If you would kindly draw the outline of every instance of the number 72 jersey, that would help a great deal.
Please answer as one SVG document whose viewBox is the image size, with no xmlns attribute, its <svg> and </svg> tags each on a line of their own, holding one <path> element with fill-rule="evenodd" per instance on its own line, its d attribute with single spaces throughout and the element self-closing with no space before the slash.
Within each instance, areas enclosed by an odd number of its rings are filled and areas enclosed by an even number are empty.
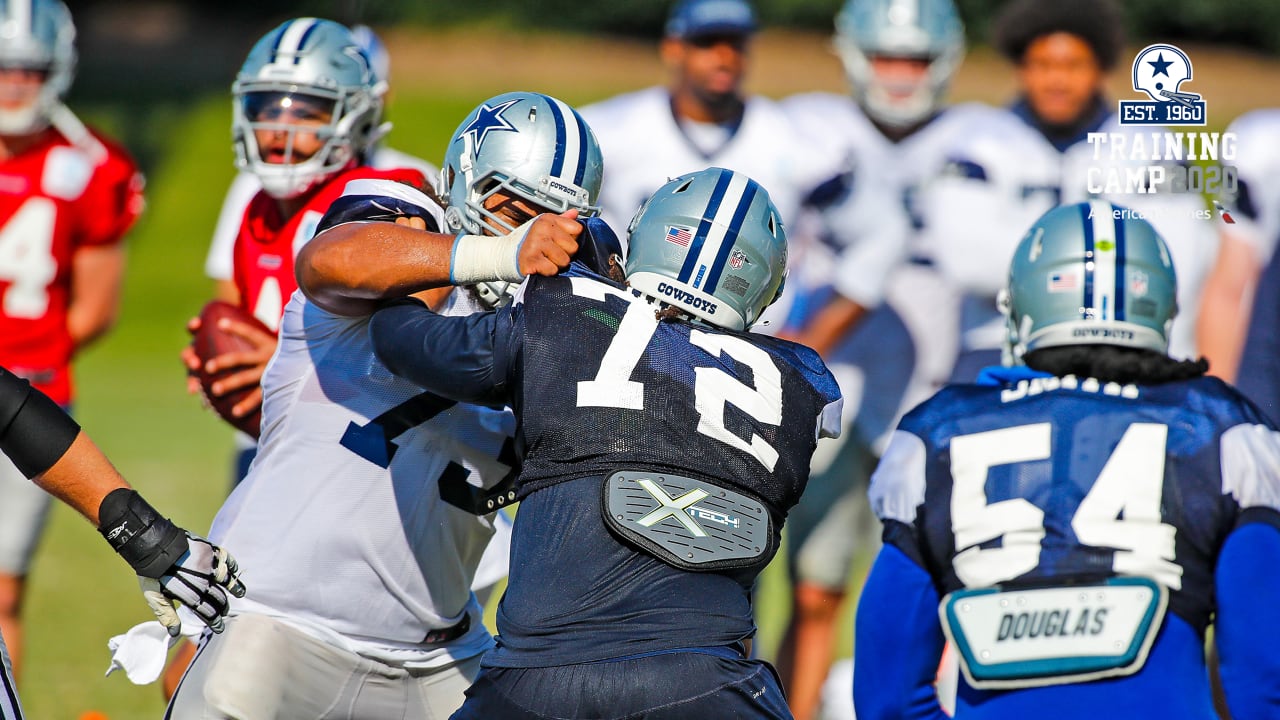
<svg viewBox="0 0 1280 720">
<path fill-rule="evenodd" d="M 496 336 L 508 338 L 512 348 L 496 352 L 519 360 L 510 375 L 520 379 L 511 399 L 520 421 L 520 437 L 527 451 L 521 476 L 522 495 L 565 479 L 635 469 L 695 476 L 761 499 L 774 513 L 779 526 L 787 510 L 799 500 L 809 474 L 809 462 L 819 435 L 838 433 L 840 393 L 824 363 L 808 348 L 754 333 L 734 333 L 698 323 L 660 322 L 655 317 L 656 306 L 630 291 L 591 276 L 530 278 L 521 301 L 505 316 L 501 316 Z M 511 320 L 510 333 L 503 330 L 501 317 Z"/>
<path fill-rule="evenodd" d="M 1019 386 L 955 385 L 942 390 L 903 419 L 872 481 L 872 505 L 886 524 L 885 539 L 930 573 L 940 593 L 1002 585 L 1055 586 L 1123 576 L 1146 577 L 1169 590 L 1169 609 L 1203 633 L 1214 610 L 1214 571 L 1221 546 L 1232 529 L 1251 520 L 1280 523 L 1280 439 L 1256 409 L 1225 383 L 1211 377 L 1149 386 L 1106 384 L 1071 377 L 1022 380 Z"/>
</svg>

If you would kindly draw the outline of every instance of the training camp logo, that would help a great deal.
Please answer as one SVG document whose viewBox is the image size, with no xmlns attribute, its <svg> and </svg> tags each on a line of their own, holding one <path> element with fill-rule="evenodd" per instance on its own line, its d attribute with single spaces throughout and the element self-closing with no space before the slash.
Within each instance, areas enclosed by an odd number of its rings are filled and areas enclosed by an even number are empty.
<svg viewBox="0 0 1280 720">
<path fill-rule="evenodd" d="M 1126 125 L 1188 125 L 1201 126 L 1205 125 L 1206 105 L 1199 94 L 1184 91 L 1181 86 L 1193 78 L 1192 64 L 1187 54 L 1174 45 L 1161 43 L 1148 46 L 1137 54 L 1132 65 L 1133 89 L 1148 96 L 1147 100 L 1119 101 L 1120 123 Z"/>
</svg>

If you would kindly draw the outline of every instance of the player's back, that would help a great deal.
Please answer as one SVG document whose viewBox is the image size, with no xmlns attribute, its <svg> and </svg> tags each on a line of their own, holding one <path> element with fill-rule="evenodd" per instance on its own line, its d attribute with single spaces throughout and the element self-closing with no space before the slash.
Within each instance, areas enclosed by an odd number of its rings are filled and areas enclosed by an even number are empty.
<svg viewBox="0 0 1280 720">
<path fill-rule="evenodd" d="M 839 396 L 832 378 L 813 351 L 787 342 L 680 321 L 658 321 L 653 304 L 629 290 L 594 276 L 531 278 L 512 314 L 516 347 L 512 395 L 525 451 L 510 584 L 499 611 L 500 646 L 485 663 L 514 666 L 567 664 L 677 648 L 730 646 L 754 633 L 749 593 L 753 580 L 776 550 L 782 521 L 803 490 L 819 430 L 838 428 Z M 537 561 L 522 561 L 525 551 Z"/>
<path fill-rule="evenodd" d="M 393 375 L 374 358 L 365 319 L 337 317 L 307 302 L 300 292 L 293 297 L 283 319 L 279 347 L 264 376 L 263 433 L 258 454 L 245 481 L 237 487 L 215 520 L 212 534 L 234 547 L 258 578 L 246 599 L 246 608 L 290 618 L 314 633 L 319 628 L 382 645 L 409 647 L 422 642 L 428 630 L 454 626 L 464 608 L 478 613 L 468 588 L 492 531 L 492 518 L 463 508 L 476 486 L 489 488 L 500 484 L 512 468 L 494 458 L 507 457 L 515 421 L 509 412 L 455 404 Z M 468 314 L 476 309 L 464 293 L 454 293 L 445 314 Z M 488 637 L 476 615 L 470 632 L 457 643 L 487 645 Z"/>
<path fill-rule="evenodd" d="M 1027 378 L 1005 385 L 961 385 L 948 387 L 906 416 L 873 482 L 872 503 L 886 523 L 886 540 L 931 573 L 940 594 L 998 589 L 1008 597 L 1047 588 L 1073 588 L 1073 598 L 1097 593 L 1098 601 L 1064 603 L 1057 615 L 1036 606 L 1008 614 L 1008 627 L 992 639 L 958 636 L 976 652 L 1012 652 L 1004 661 L 1027 662 L 1020 649 L 1044 653 L 1050 634 L 1064 643 L 1051 652 L 1078 652 L 1080 638 L 1122 631 L 1112 596 L 1121 597 L 1115 578 L 1142 578 L 1150 582 L 1154 630 L 1144 639 L 1142 627 L 1119 639 L 1142 648 L 1136 672 L 1124 677 L 1107 677 L 1114 667 L 1096 671 L 1102 679 L 1045 687 L 1023 687 L 1021 675 L 1000 690 L 976 690 L 966 677 L 959 691 L 956 717 L 979 718 L 1111 716 L 1213 718 L 1203 656 L 1204 632 L 1215 610 L 1215 569 L 1223 542 L 1249 506 L 1275 503 L 1255 481 L 1256 434 L 1271 432 L 1253 407 L 1218 379 L 1205 378 L 1154 385 L 1120 385 L 1068 378 Z M 1173 682 L 1181 688 L 1173 696 L 1163 690 Z M 1167 612 L 1156 604 L 1167 594 Z M 1058 659 L 1064 668 L 1074 659 Z"/>
</svg>

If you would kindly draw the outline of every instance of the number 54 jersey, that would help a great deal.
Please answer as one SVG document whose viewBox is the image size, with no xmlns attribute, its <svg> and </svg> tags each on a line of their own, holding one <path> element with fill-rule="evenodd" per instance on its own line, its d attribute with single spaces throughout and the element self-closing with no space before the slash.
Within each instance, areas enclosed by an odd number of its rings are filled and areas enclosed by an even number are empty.
<svg viewBox="0 0 1280 720">
<path fill-rule="evenodd" d="M 903 419 L 873 479 L 870 500 L 885 524 L 885 541 L 929 574 L 940 595 L 997 587 L 1003 590 L 1114 583 L 1116 578 L 1139 578 L 1166 597 L 1169 619 L 1178 618 L 1201 638 L 1217 607 L 1221 552 L 1230 534 L 1257 521 L 1280 529 L 1280 434 L 1234 389 L 1215 378 L 1204 377 L 1155 385 L 1121 385 L 1088 379 L 1017 376 L 1007 369 L 1002 384 L 950 385 Z M 993 610 L 992 653 L 1050 628 L 1032 614 L 1024 624 L 1016 613 L 1003 618 Z M 1102 617 L 1075 625 L 1079 611 L 1050 635 L 1095 635 L 1103 630 Z M 1185 649 L 1199 657 L 1201 639 Z M 1044 613 L 1050 625 L 1063 618 Z"/>
</svg>

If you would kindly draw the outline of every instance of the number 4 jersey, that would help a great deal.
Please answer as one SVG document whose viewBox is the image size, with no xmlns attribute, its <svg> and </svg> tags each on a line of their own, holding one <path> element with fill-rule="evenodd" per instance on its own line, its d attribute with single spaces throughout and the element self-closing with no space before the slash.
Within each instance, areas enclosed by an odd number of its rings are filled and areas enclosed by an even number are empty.
<svg viewBox="0 0 1280 720">
<path fill-rule="evenodd" d="M 872 481 L 871 503 L 885 524 L 885 548 L 876 570 L 899 566 L 896 576 L 873 571 L 857 627 L 874 635 L 877 619 L 919 628 L 945 625 L 962 658 L 968 688 L 961 688 L 957 717 L 1021 717 L 1032 708 L 1060 708 L 1088 716 L 1095 700 L 1118 713 L 1131 706 L 1142 717 L 1205 717 L 1210 704 L 1202 657 L 1205 628 L 1215 618 L 1225 668 L 1241 649 L 1241 594 L 1270 592 L 1261 584 L 1246 590 L 1231 571 L 1259 539 L 1275 541 L 1280 522 L 1280 436 L 1250 403 L 1222 381 L 1206 377 L 1155 385 L 1122 385 L 1010 369 L 987 373 L 992 382 L 948 387 L 904 417 Z M 878 668 L 856 694 L 859 715 L 879 705 L 890 669 Z M 906 609 L 917 574 L 938 592 L 931 607 L 921 599 L 918 618 Z M 897 654 L 907 666 L 912 652 L 929 652 L 928 643 L 916 642 Z M 1171 695 L 1153 689 L 1181 683 L 1183 693 Z M 993 697 L 972 688 L 1014 690 Z M 919 667 L 936 668 L 937 656 L 919 660 Z M 1231 537 L 1237 537 L 1234 554 L 1223 552 Z"/>
<path fill-rule="evenodd" d="M 119 147 L 90 133 L 78 144 L 73 144 L 52 128 L 36 146 L 0 163 L 0 361 L 64 406 L 71 401 L 72 393 L 69 365 L 74 349 L 67 325 L 67 311 L 70 303 L 74 255 L 82 248 L 109 246 L 119 242 L 143 209 L 142 180 L 131 158 Z"/>
</svg>

